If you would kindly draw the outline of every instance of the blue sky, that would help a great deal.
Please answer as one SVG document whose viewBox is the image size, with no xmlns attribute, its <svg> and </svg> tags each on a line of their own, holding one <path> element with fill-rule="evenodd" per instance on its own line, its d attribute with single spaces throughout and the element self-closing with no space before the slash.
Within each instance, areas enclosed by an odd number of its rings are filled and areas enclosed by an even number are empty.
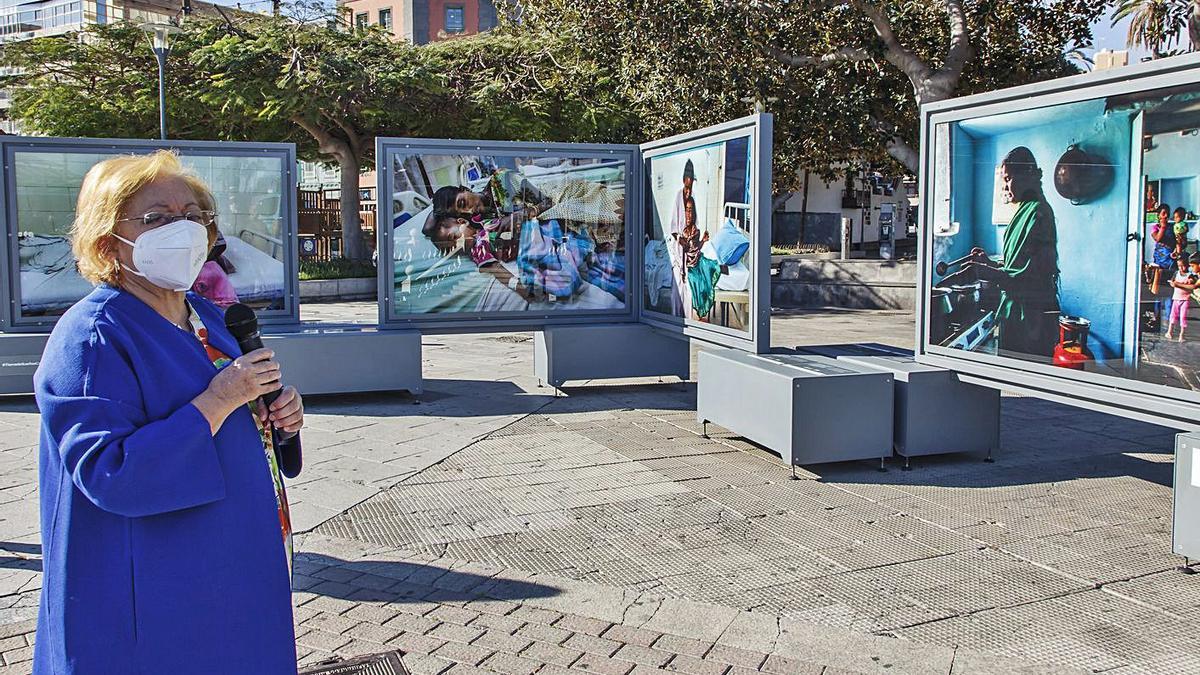
<svg viewBox="0 0 1200 675">
<path fill-rule="evenodd" d="M 1111 26 L 1111 20 L 1112 10 L 1106 16 L 1093 26 L 1094 41 L 1096 50 L 1107 48 L 1115 50 L 1126 49 L 1125 41 L 1129 23 L 1129 18 L 1124 20 L 1115 26 Z M 1143 49 L 1130 49 L 1130 63 L 1137 63 L 1141 57 L 1150 55 Z"/>
</svg>

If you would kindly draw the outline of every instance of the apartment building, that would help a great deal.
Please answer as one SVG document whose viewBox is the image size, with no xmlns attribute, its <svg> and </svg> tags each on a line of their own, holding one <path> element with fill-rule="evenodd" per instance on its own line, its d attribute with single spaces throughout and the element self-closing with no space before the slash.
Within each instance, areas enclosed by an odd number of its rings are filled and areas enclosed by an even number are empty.
<svg viewBox="0 0 1200 675">
<path fill-rule="evenodd" d="M 460 36 L 481 33 L 496 27 L 498 21 L 497 10 L 493 0 L 342 0 L 340 4 L 352 26 L 362 28 L 377 24 L 398 38 L 419 45 Z"/>
<path fill-rule="evenodd" d="M 104 24 L 122 21 L 134 23 L 161 22 L 178 18 L 183 12 L 184 0 L 0 0 L 0 42 L 22 40 L 57 35 L 79 30 L 91 24 Z M 196 13 L 215 13 L 214 4 L 192 0 L 187 3 Z"/>
</svg>

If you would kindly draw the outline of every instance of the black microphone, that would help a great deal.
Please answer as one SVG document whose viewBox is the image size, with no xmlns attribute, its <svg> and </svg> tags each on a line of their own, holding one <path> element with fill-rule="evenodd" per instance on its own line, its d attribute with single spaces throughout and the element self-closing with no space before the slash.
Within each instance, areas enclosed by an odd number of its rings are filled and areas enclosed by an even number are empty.
<svg viewBox="0 0 1200 675">
<path fill-rule="evenodd" d="M 252 309 L 243 304 L 235 303 L 226 309 L 225 316 L 226 327 L 237 342 L 244 355 L 264 347 L 256 318 Z M 272 434 L 278 463 L 281 471 L 286 477 L 293 478 L 300 473 L 302 466 L 302 455 L 300 437 L 296 432 L 282 432 L 272 426 Z M 282 390 L 275 390 L 263 395 L 260 399 L 267 408 L 279 397 Z"/>
</svg>

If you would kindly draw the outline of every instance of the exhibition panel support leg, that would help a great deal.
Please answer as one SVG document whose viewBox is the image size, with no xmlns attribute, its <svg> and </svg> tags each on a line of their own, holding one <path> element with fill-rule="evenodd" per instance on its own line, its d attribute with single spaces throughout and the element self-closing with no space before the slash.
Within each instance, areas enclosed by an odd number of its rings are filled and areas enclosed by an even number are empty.
<svg viewBox="0 0 1200 675">
<path fill-rule="evenodd" d="M 1174 470 L 1172 522 L 1172 550 L 1176 554 L 1184 557 L 1184 564 L 1181 570 L 1189 574 L 1196 573 L 1190 566 L 1190 559 L 1200 553 L 1200 510 L 1200 432 L 1177 434 L 1176 439 Z"/>
<path fill-rule="evenodd" d="M 879 460 L 882 468 L 893 447 L 892 423 L 893 389 L 891 374 L 819 356 L 753 355 L 731 349 L 704 349 L 699 353 L 697 387 L 697 419 L 710 421 L 776 452 L 791 466 L 840 461 Z M 852 400 L 856 405 L 848 406 L 843 402 Z"/>
<path fill-rule="evenodd" d="M 417 398 L 423 393 L 421 363 L 421 333 L 413 330 L 369 330 L 325 327 L 303 332 L 274 332 L 264 336 L 264 344 L 274 350 L 283 370 L 285 382 L 294 386 L 304 395 L 386 391 L 407 391 Z"/>
<path fill-rule="evenodd" d="M 586 380 L 674 376 L 686 380 L 690 375 L 690 345 L 688 340 L 639 323 L 621 323 L 617 324 L 552 326 L 534 334 L 534 363 L 536 378 L 558 389 L 566 382 Z"/>
<path fill-rule="evenodd" d="M 895 453 L 905 458 L 904 470 L 910 470 L 909 457 L 956 453 L 985 453 L 990 464 L 993 450 L 999 446 L 1000 394 L 996 389 L 963 382 L 957 373 L 946 369 L 918 363 L 908 351 L 875 344 L 861 345 L 846 344 L 801 348 L 805 352 L 835 358 L 840 362 L 891 373 L 894 379 L 895 395 L 894 423 Z"/>
</svg>

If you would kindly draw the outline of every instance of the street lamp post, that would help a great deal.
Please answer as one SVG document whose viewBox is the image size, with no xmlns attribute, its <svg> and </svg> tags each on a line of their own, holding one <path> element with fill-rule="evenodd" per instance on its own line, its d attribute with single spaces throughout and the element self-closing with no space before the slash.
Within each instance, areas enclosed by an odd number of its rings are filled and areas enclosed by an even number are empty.
<svg viewBox="0 0 1200 675">
<path fill-rule="evenodd" d="M 165 77 L 166 59 L 170 50 L 170 35 L 181 31 L 179 27 L 165 23 L 145 23 L 140 25 L 141 29 L 151 34 L 152 44 L 152 50 L 156 57 L 158 68 L 159 102 L 160 136 L 162 140 L 167 140 L 165 101 Z"/>
</svg>

